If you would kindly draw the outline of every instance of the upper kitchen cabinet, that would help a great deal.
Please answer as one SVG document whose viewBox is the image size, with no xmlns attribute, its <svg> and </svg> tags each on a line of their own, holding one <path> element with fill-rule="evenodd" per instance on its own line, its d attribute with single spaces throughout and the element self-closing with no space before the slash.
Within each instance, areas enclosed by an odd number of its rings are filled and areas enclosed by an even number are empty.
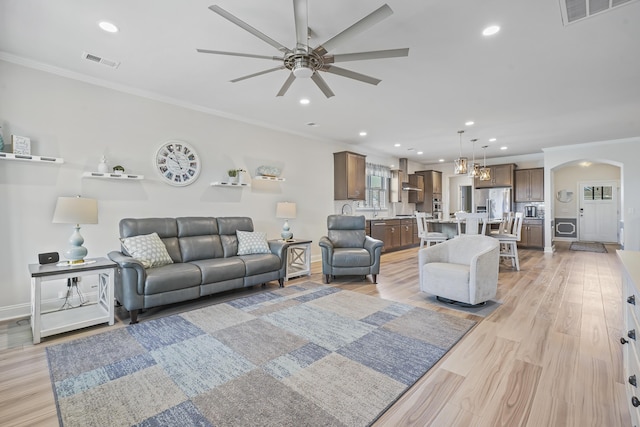
<svg viewBox="0 0 640 427">
<path fill-rule="evenodd" d="M 535 168 L 533 169 L 520 169 L 515 171 L 515 202 L 540 202 L 544 201 L 544 168 Z"/>
<path fill-rule="evenodd" d="M 334 153 L 334 200 L 365 200 L 366 168 L 366 156 L 347 151 Z"/>
<path fill-rule="evenodd" d="M 426 193 L 442 195 L 442 172 L 438 171 L 430 170 L 425 170 L 423 171 L 416 171 L 415 174 L 423 176 L 424 184 L 424 189 Z"/>
<path fill-rule="evenodd" d="M 491 179 L 487 181 L 481 181 L 477 176 L 474 180 L 474 188 L 510 187 L 512 187 L 514 182 L 514 174 L 515 164 L 504 164 L 500 165 L 489 165 Z"/>
<path fill-rule="evenodd" d="M 425 192 L 424 176 L 416 174 L 410 174 L 409 177 L 409 185 L 414 188 L 418 188 L 420 190 L 409 191 L 409 203 L 420 203 L 424 202 Z"/>
</svg>

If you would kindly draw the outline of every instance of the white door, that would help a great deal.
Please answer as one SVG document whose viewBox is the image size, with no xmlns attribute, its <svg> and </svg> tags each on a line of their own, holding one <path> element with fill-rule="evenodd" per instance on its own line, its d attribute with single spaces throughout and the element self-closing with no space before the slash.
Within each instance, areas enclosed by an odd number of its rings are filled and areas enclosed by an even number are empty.
<svg viewBox="0 0 640 427">
<path fill-rule="evenodd" d="M 618 221 L 617 208 L 617 181 L 598 181 L 596 182 L 583 182 L 579 183 L 580 204 L 579 208 L 579 241 L 585 241 L 608 242 L 617 242 L 617 225 Z"/>
</svg>

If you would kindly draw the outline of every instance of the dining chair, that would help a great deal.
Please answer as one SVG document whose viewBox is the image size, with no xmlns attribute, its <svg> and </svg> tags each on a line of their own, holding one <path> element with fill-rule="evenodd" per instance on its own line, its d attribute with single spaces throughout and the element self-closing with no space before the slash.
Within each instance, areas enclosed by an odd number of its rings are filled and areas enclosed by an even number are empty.
<svg viewBox="0 0 640 427">
<path fill-rule="evenodd" d="M 521 212 L 517 212 L 514 216 L 511 228 L 507 233 L 490 235 L 492 237 L 497 238 L 500 243 L 500 257 L 503 258 L 511 259 L 512 266 L 518 271 L 520 270 L 518 253 L 517 248 L 517 244 L 520 240 L 524 214 Z"/>
<path fill-rule="evenodd" d="M 485 235 L 488 218 L 488 213 L 478 213 L 456 212 L 455 215 L 457 223 L 458 236 L 463 235 L 474 235 L 478 234 Z"/>
<path fill-rule="evenodd" d="M 432 215 L 428 214 L 425 212 L 415 212 L 416 221 L 418 233 L 418 237 L 420 238 L 420 248 L 422 249 L 426 242 L 427 247 L 433 244 L 441 243 L 447 240 L 448 238 L 446 234 L 439 232 L 429 231 L 429 224 L 428 219 L 432 219 Z"/>
<path fill-rule="evenodd" d="M 507 234 L 511 232 L 513 224 L 514 218 L 514 212 L 508 211 L 510 212 L 504 212 L 503 215 L 502 220 L 499 225 L 499 228 L 494 230 L 490 230 L 490 235 Z"/>
</svg>

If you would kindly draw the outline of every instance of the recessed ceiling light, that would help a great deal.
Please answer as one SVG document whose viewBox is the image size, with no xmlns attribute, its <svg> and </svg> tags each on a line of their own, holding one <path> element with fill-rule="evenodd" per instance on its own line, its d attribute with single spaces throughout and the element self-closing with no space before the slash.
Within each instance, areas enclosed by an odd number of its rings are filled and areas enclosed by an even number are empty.
<svg viewBox="0 0 640 427">
<path fill-rule="evenodd" d="M 417 153 L 418 155 L 422 155 L 423 153 L 423 151 L 418 151 Z"/>
<path fill-rule="evenodd" d="M 394 147 L 399 147 L 402 145 L 400 143 L 396 143 L 395 142 Z"/>
<path fill-rule="evenodd" d="M 117 26 L 110 22 L 106 21 L 102 21 L 98 23 L 99 27 L 103 30 L 110 33 L 115 33 L 119 31 Z"/>
<path fill-rule="evenodd" d="M 303 99 L 300 99 L 299 103 L 302 105 L 308 105 L 310 102 L 310 100 L 306 98 L 301 98 Z"/>
<path fill-rule="evenodd" d="M 465 122 L 466 127 L 467 126 L 471 126 L 474 125 L 474 121 L 469 121 Z"/>
<path fill-rule="evenodd" d="M 491 138 L 490 137 L 489 142 L 495 142 L 496 140 L 496 138 Z"/>
<path fill-rule="evenodd" d="M 363 137 L 366 136 L 367 136 L 367 132 L 366 131 L 362 131 L 358 134 Z"/>
<path fill-rule="evenodd" d="M 499 32 L 500 31 L 500 27 L 496 25 L 492 25 L 484 29 L 482 33 L 485 36 L 490 36 L 495 34 Z"/>
<path fill-rule="evenodd" d="M 444 160 L 446 159 L 440 159 L 437 161 L 442 162 L 446 161 Z"/>
<path fill-rule="evenodd" d="M 509 148 L 507 146 L 504 146 L 500 147 L 500 150 L 506 150 Z"/>
</svg>

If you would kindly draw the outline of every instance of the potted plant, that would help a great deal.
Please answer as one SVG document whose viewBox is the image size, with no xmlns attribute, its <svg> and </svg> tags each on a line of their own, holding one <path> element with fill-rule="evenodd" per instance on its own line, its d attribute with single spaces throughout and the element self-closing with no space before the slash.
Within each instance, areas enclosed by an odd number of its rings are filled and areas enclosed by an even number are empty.
<svg viewBox="0 0 640 427">
<path fill-rule="evenodd" d="M 238 171 L 237 169 L 230 169 L 227 171 L 229 178 L 229 182 L 232 183 L 237 183 Z"/>
</svg>

